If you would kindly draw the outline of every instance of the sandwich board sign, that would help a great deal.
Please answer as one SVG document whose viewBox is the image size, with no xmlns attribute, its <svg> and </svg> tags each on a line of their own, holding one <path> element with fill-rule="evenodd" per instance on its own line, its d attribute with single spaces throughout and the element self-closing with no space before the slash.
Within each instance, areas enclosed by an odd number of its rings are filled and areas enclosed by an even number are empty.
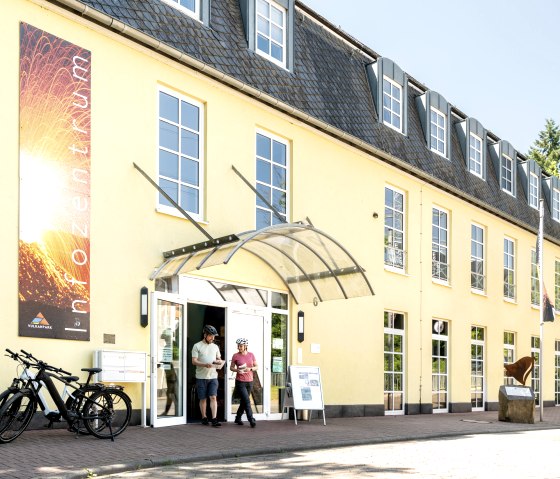
<svg viewBox="0 0 560 479">
<path fill-rule="evenodd" d="M 308 410 L 310 415 L 312 410 L 317 410 L 322 411 L 324 425 L 326 425 L 321 379 L 320 372 L 320 368 L 315 366 L 295 366 L 293 365 L 289 367 L 284 396 L 282 412 L 282 418 L 286 409 L 293 408 L 295 424 L 297 425 L 297 410 Z"/>
</svg>

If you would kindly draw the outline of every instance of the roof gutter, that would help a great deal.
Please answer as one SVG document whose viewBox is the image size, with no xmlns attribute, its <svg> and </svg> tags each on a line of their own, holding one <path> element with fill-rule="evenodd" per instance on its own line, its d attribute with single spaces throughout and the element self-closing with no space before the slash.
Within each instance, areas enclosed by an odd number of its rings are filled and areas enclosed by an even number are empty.
<svg viewBox="0 0 560 479">
<path fill-rule="evenodd" d="M 482 202 L 476 197 L 469 195 L 455 187 L 429 175 L 422 170 L 350 134 L 308 114 L 265 93 L 220 71 L 213 67 L 190 56 L 104 13 L 90 7 L 77 0 L 45 0 L 51 3 L 60 5 L 67 9 L 79 14 L 83 17 L 129 38 L 140 44 L 177 61 L 237 90 L 257 99 L 330 135 L 367 153 L 383 159 L 396 167 L 409 173 L 470 203 L 526 230 L 536 234 L 538 229 L 529 224 L 521 221 L 496 208 Z M 546 235 L 547 239 L 560 246 L 560 240 Z M 301 1 L 297 4 L 301 8 Z"/>
</svg>

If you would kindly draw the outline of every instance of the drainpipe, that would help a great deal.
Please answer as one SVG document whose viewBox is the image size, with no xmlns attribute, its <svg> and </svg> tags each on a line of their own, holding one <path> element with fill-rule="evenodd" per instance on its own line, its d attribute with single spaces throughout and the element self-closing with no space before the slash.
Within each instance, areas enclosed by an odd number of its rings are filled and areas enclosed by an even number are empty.
<svg viewBox="0 0 560 479">
<path fill-rule="evenodd" d="M 420 412 L 421 414 L 422 402 L 422 391 L 423 369 L 423 256 L 422 252 L 423 240 L 423 187 L 421 184 L 420 191 L 420 237 L 419 246 L 420 264 L 419 287 L 419 316 L 420 338 L 420 366 L 419 389 L 419 402 Z"/>
</svg>

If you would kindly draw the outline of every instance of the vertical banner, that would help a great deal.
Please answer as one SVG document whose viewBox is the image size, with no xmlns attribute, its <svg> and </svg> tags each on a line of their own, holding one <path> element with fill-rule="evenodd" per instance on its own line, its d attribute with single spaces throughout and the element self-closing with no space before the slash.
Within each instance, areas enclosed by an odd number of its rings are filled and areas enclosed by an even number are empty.
<svg viewBox="0 0 560 479">
<path fill-rule="evenodd" d="M 20 23 L 20 149 L 19 153 L 20 179 L 19 248 L 19 336 L 80 340 L 90 340 L 90 224 L 91 52 L 25 23 Z"/>
</svg>

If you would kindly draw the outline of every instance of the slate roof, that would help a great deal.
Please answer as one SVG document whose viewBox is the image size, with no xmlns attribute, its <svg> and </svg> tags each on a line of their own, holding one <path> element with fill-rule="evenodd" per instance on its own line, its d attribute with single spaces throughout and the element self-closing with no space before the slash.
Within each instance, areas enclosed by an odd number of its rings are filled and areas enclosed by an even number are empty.
<svg viewBox="0 0 560 479">
<path fill-rule="evenodd" d="M 502 191 L 489 152 L 487 156 L 487 177 L 485 181 L 468 172 L 455 128 L 451 125 L 451 162 L 430 151 L 426 145 L 415 100 L 419 93 L 413 86 L 408 89 L 408 132 L 407 137 L 378 122 L 377 114 L 366 75 L 366 67 L 377 54 L 355 41 L 356 48 L 342 38 L 353 40 L 298 1 L 296 5 L 294 55 L 294 72 L 286 71 L 248 49 L 238 0 L 212 0 L 209 27 L 159 0 L 79 0 L 84 4 L 102 12 L 220 71 L 272 96 L 369 144 L 392 155 L 473 198 L 492 209 L 499 210 L 523 227 L 529 225 L 535 232 L 538 227 L 538 212 L 529 206 L 518 174 L 517 199 Z M 548 238 L 560 244 L 560 225 L 545 212 L 545 231 Z M 319 21 L 313 21 L 302 13 L 301 9 L 312 14 Z"/>
</svg>

